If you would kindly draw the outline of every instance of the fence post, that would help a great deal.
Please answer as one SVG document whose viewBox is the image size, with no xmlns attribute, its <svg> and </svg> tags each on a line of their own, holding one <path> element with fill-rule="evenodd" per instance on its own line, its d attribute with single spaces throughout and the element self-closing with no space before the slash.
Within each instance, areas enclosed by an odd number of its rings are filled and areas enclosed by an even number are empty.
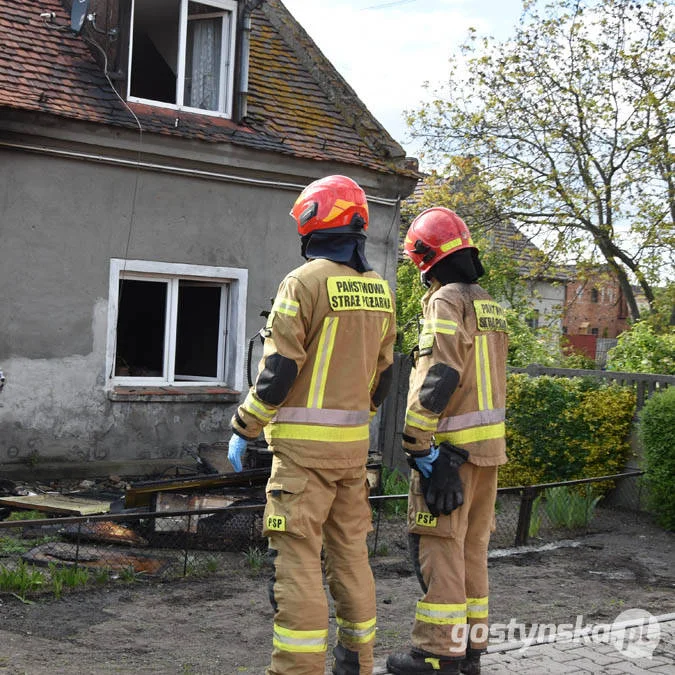
<svg viewBox="0 0 675 675">
<path fill-rule="evenodd" d="M 521 497 L 517 527 L 514 545 L 519 546 L 527 544 L 529 533 L 529 529 L 532 511 L 533 503 L 537 495 L 537 489 L 534 487 L 525 487 L 521 494 Z"/>
<path fill-rule="evenodd" d="M 76 545 L 75 560 L 75 568 L 76 570 L 79 566 L 80 542 L 81 540 L 81 522 L 78 522 L 77 527 Z"/>
<path fill-rule="evenodd" d="M 188 523 L 186 536 L 184 542 L 184 550 L 183 573 L 183 577 L 187 577 L 189 555 L 189 551 L 188 538 L 191 532 L 191 522 L 192 516 L 188 514 Z"/>
</svg>

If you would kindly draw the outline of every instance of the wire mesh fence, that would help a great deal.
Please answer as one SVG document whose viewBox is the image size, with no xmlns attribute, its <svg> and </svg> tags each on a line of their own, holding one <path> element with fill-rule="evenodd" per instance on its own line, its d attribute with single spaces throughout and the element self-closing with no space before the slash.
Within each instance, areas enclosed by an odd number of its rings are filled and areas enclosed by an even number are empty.
<svg viewBox="0 0 675 675">
<path fill-rule="evenodd" d="M 22 597 L 29 593 L 50 592 L 58 596 L 65 586 L 92 585 L 143 578 L 166 579 L 227 573 L 233 564 L 261 567 L 265 560 L 266 542 L 263 533 L 264 496 L 259 492 L 225 507 L 203 507 L 209 501 L 201 498 L 202 506 L 169 510 L 146 510 L 77 517 L 47 517 L 37 512 L 13 511 L 9 520 L 0 521 L 0 592 L 12 592 Z M 599 531 L 611 531 L 616 525 L 616 513 L 639 512 L 642 507 L 642 472 L 634 471 L 618 475 L 543 485 L 499 489 L 496 504 L 496 528 L 490 543 L 492 549 L 553 542 Z M 368 542 L 372 557 L 404 552 L 407 545 L 406 517 L 407 494 L 383 495 L 374 490 L 371 499 L 373 511 L 373 531 L 369 534 Z"/>
</svg>

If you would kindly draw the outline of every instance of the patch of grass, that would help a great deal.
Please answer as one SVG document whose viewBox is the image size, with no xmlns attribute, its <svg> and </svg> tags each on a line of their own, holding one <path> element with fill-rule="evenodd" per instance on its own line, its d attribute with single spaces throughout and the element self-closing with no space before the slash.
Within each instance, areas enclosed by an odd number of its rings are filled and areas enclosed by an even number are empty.
<svg viewBox="0 0 675 675">
<path fill-rule="evenodd" d="M 27 594 L 36 590 L 45 584 L 45 575 L 39 570 L 32 566 L 27 565 L 25 561 L 21 560 L 15 568 L 4 567 L 0 567 L 0 590 L 10 592 L 16 595 L 20 600 L 25 601 Z"/>
<path fill-rule="evenodd" d="M 264 563 L 266 555 L 265 551 L 255 546 L 251 546 L 242 554 L 245 560 L 246 565 L 251 571 L 258 572 L 260 571 Z"/>
<path fill-rule="evenodd" d="M 9 535 L 0 537 L 0 555 L 4 555 L 21 554 L 32 548 L 33 544 L 29 544 L 16 537 Z"/>
<path fill-rule="evenodd" d="M 540 493 L 533 501 L 528 530 L 528 537 L 532 538 L 537 536 L 540 530 L 542 518 L 540 508 L 542 499 L 542 495 Z"/>
<path fill-rule="evenodd" d="M 132 583 L 137 581 L 137 575 L 136 571 L 132 565 L 128 565 L 120 570 L 119 574 L 119 578 L 123 581 L 128 583 Z"/>
<path fill-rule="evenodd" d="M 384 556 L 388 555 L 389 551 L 389 548 L 387 544 L 382 544 L 375 550 L 370 551 L 370 556 Z"/>
<path fill-rule="evenodd" d="M 593 518 L 596 506 L 602 497 L 595 496 L 590 485 L 585 485 L 582 493 L 567 486 L 561 486 L 549 488 L 544 491 L 544 510 L 553 526 L 571 529 L 587 526 Z"/>
<path fill-rule="evenodd" d="M 219 561 L 214 558 L 208 558 L 205 565 L 205 570 L 209 573 L 214 573 L 218 571 L 219 567 Z"/>
<path fill-rule="evenodd" d="M 100 584 L 101 585 L 106 583 L 110 580 L 111 576 L 111 572 L 110 568 L 105 567 L 101 568 L 97 568 L 92 571 L 91 574 L 96 584 Z"/>
<path fill-rule="evenodd" d="M 409 485 L 408 479 L 397 469 L 383 466 L 382 469 L 381 479 L 382 493 L 386 496 L 403 494 L 407 496 Z M 386 516 L 401 516 L 407 512 L 407 499 L 390 499 L 383 501 L 383 511 Z"/>
<path fill-rule="evenodd" d="M 6 519 L 6 521 L 14 521 L 37 520 L 45 518 L 45 514 L 39 511 L 33 510 L 28 510 L 26 511 L 13 511 Z"/>
<path fill-rule="evenodd" d="M 185 567 L 185 576 L 204 576 L 215 573 L 219 568 L 220 565 L 218 560 L 212 557 L 205 558 L 207 557 L 192 555 L 187 555 L 187 563 Z"/>
</svg>

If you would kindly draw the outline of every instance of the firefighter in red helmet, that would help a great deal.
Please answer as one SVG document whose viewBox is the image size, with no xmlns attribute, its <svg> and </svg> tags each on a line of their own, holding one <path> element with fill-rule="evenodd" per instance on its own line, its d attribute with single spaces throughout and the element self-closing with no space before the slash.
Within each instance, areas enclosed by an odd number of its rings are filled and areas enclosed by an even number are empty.
<svg viewBox="0 0 675 675">
<path fill-rule="evenodd" d="M 422 300 L 423 323 L 409 389 L 402 445 L 412 469 L 408 508 L 409 549 L 424 595 L 417 603 L 410 650 L 388 656 L 387 669 L 396 675 L 464 673 L 474 675 L 480 672 L 480 656 L 488 644 L 488 590 L 487 547 L 494 519 L 498 466 L 506 461 L 504 431 L 507 342 L 506 323 L 503 310 L 476 281 L 484 272 L 467 226 L 457 214 L 447 208 L 437 207 L 423 211 L 411 224 L 404 242 L 404 251 L 420 271 L 428 290 Z"/>
<path fill-rule="evenodd" d="M 287 275 L 279 287 L 265 330 L 266 338 L 256 381 L 231 420 L 232 435 L 228 456 L 236 470 L 241 470 L 241 458 L 248 440 L 254 440 L 263 429 L 274 458 L 269 479 L 263 529 L 276 563 L 269 594 L 275 611 L 272 659 L 266 675 L 313 675 L 324 672 L 329 628 L 328 605 L 322 578 L 322 547 L 327 582 L 336 607 L 337 635 L 332 672 L 336 675 L 360 675 L 372 673 L 376 615 L 375 588 L 365 539 L 372 528 L 366 468 L 369 440 L 369 422 L 389 389 L 395 337 L 395 301 L 386 281 L 370 268 L 365 255 L 368 208 L 364 191 L 350 178 L 337 175 L 316 180 L 302 191 L 291 211 L 301 237 L 301 251 L 307 262 Z"/>
</svg>

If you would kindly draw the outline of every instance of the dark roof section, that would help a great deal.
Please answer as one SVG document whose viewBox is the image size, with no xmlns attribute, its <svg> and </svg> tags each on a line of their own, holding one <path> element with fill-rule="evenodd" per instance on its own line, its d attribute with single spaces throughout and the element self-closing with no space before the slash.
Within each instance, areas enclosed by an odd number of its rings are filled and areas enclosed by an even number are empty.
<svg viewBox="0 0 675 675">
<path fill-rule="evenodd" d="M 366 145 L 367 151 L 385 159 L 401 161 L 405 158 L 405 151 L 372 116 L 353 90 L 279 0 L 266 0 L 260 8 L 269 21 L 256 23 L 253 33 L 257 48 L 251 50 L 251 71 L 259 74 L 255 81 L 255 89 L 250 87 L 253 100 L 249 103 L 249 111 L 260 109 L 278 134 L 290 133 L 289 142 L 294 145 L 306 143 L 305 138 L 310 135 L 317 148 L 338 147 L 340 154 L 358 152 L 352 159 L 359 163 L 365 148 L 358 148 L 359 141 Z M 276 63 L 274 72 L 265 73 L 265 63 Z M 293 54 L 287 53 L 290 46 Z"/>
<path fill-rule="evenodd" d="M 485 232 L 493 248 L 509 251 L 518 264 L 519 272 L 524 278 L 563 282 L 568 280 L 568 275 L 563 266 L 555 265 L 547 261 L 542 251 L 510 221 L 499 221 Z"/>
<path fill-rule="evenodd" d="M 372 116 L 364 105 L 279 0 L 268 0 L 252 12 L 248 115 L 243 125 L 230 120 L 147 105 L 129 104 L 145 132 L 218 143 L 230 143 L 320 161 L 343 162 L 390 174 L 416 176 L 417 161 L 405 156 L 403 149 Z M 136 120 L 111 88 L 95 57 L 96 48 L 69 30 L 70 16 L 59 0 L 0 0 L 0 108 L 46 113 L 59 117 L 129 128 L 137 128 Z M 55 12 L 55 21 L 49 25 L 39 15 L 43 12 Z"/>
</svg>

